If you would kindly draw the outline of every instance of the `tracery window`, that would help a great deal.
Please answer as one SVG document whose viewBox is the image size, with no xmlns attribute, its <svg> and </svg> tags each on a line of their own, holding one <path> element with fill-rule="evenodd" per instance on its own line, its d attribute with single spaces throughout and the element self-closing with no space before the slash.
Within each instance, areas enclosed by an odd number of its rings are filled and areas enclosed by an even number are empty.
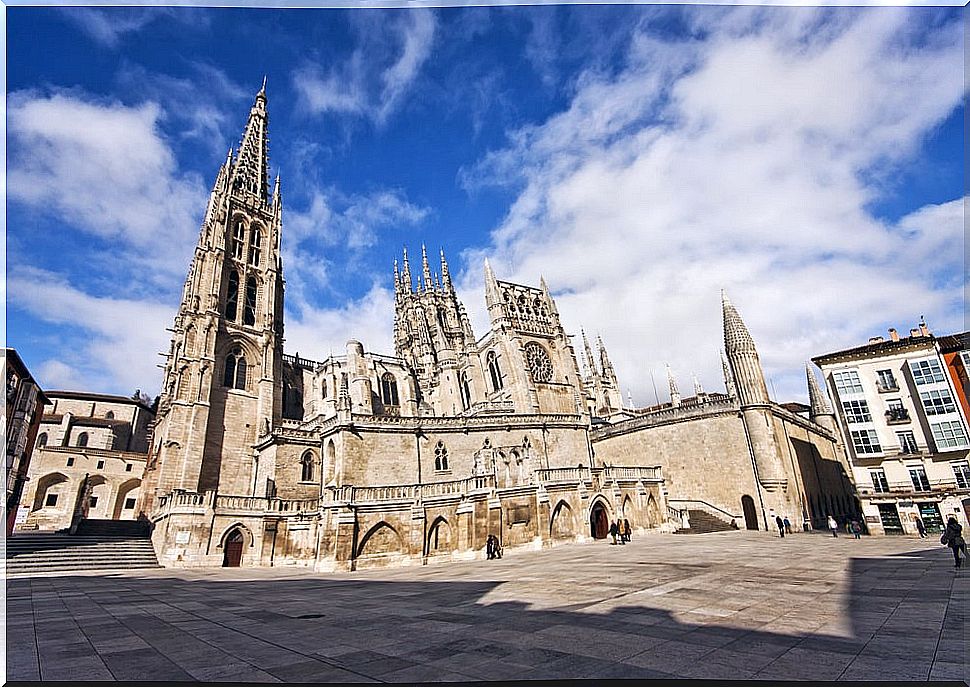
<svg viewBox="0 0 970 687">
<path fill-rule="evenodd" d="M 384 406 L 399 406 L 399 401 L 398 391 L 395 376 L 389 372 L 381 376 L 381 399 Z"/>
<path fill-rule="evenodd" d="M 489 351 L 486 357 L 486 362 L 492 385 L 493 390 L 498 390 L 503 387 L 500 370 L 497 360 L 497 357 L 494 351 Z"/>
<path fill-rule="evenodd" d="M 243 250 L 245 238 L 245 223 L 241 220 L 237 220 L 234 231 L 232 243 L 232 253 L 234 259 L 241 260 L 243 257 Z"/>
<path fill-rule="evenodd" d="M 250 276 L 247 280 L 246 284 L 245 303 L 243 322 L 246 325 L 255 325 L 255 317 L 257 290 L 257 283 L 255 277 Z"/>
<path fill-rule="evenodd" d="M 223 386 L 231 388 L 242 389 L 246 389 L 246 384 L 247 362 L 240 347 L 236 346 L 227 356 L 223 381 Z"/>
<path fill-rule="evenodd" d="M 306 451 L 301 458 L 301 481 L 307 482 L 313 480 L 313 453 L 310 451 Z"/>
<path fill-rule="evenodd" d="M 460 393 L 463 409 L 468 409 L 471 405 L 471 394 L 469 377 L 467 372 L 462 372 L 460 376 Z"/>
<path fill-rule="evenodd" d="M 435 456 L 435 471 L 448 471 L 448 452 L 442 441 L 439 440 L 436 445 L 434 452 Z"/>
<path fill-rule="evenodd" d="M 228 281 L 227 294 L 225 312 L 226 319 L 230 321 L 235 321 L 238 307 L 239 283 L 239 275 L 235 270 L 229 273 Z"/>
<path fill-rule="evenodd" d="M 534 381 L 539 382 L 548 382 L 552 380 L 553 373 L 552 364 L 548 354 L 542 346 L 535 342 L 528 342 L 524 348 L 526 361 Z"/>
<path fill-rule="evenodd" d="M 253 266 L 258 267 L 260 263 L 261 251 L 261 231 L 256 226 L 251 231 L 250 240 L 249 264 Z"/>
</svg>

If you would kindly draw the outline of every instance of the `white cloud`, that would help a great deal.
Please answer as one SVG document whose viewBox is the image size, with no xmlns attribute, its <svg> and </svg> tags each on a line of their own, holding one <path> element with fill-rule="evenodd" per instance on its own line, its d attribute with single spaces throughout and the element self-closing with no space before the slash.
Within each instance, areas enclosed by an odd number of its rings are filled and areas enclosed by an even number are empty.
<svg viewBox="0 0 970 687">
<path fill-rule="evenodd" d="M 12 93 L 8 103 L 8 133 L 11 140 L 7 182 L 10 199 L 63 220 L 64 225 L 104 239 L 119 240 L 120 255 L 140 265 L 165 272 L 168 277 L 185 273 L 207 196 L 199 178 L 177 172 L 175 157 L 156 127 L 162 110 L 152 101 L 131 108 L 117 103 L 102 103 L 74 93 L 41 94 L 30 90 Z"/>
<path fill-rule="evenodd" d="M 171 326 L 175 313 L 174 307 L 149 301 L 93 296 L 80 290 L 55 274 L 34 268 L 15 268 L 8 276 L 9 306 L 24 310 L 39 320 L 59 326 L 62 340 L 70 345 L 66 350 L 73 350 L 68 361 L 47 360 L 40 367 L 37 373 L 43 386 L 51 387 L 68 387 L 130 394 L 136 387 L 154 395 L 159 388 L 161 373 L 157 366 L 162 359 L 156 354 L 168 350 L 169 336 L 166 328 Z"/>
<path fill-rule="evenodd" d="M 401 12 L 382 13 L 370 21 L 359 13 L 356 28 L 358 46 L 344 63 L 334 63 L 325 70 L 316 64 L 308 64 L 294 72 L 293 81 L 304 107 L 313 114 L 330 113 L 365 116 L 381 126 L 399 108 L 404 97 L 418 76 L 421 68 L 430 56 L 436 28 L 435 16 L 430 10 L 409 10 Z"/>
<path fill-rule="evenodd" d="M 112 49 L 118 48 L 125 37 L 137 33 L 156 20 L 164 18 L 179 21 L 185 27 L 195 27 L 204 26 L 208 23 L 202 10 L 174 12 L 171 8 L 125 7 L 92 8 L 86 7 L 66 7 L 60 9 L 61 13 L 94 41 L 107 48 Z"/>
<path fill-rule="evenodd" d="M 695 370 L 708 390 L 720 389 L 720 288 L 726 288 L 751 330 L 780 400 L 805 396 L 803 363 L 810 356 L 862 343 L 888 325 L 906 331 L 921 313 L 941 332 L 962 327 L 963 200 L 926 207 L 894 223 L 877 219 L 869 208 L 887 190 L 879 184 L 919 149 L 922 138 L 961 104 L 963 30 L 958 20 L 920 36 L 912 15 L 894 9 L 835 15 L 819 30 L 819 14 L 775 11 L 767 24 L 763 13 L 741 10 L 725 15 L 727 29 L 706 26 L 704 38 L 669 43 L 642 32 L 634 37 L 625 67 L 614 74 L 584 73 L 568 108 L 544 122 L 511 132 L 509 147 L 493 152 L 461 176 L 469 188 L 488 183 L 517 186 L 518 195 L 488 248 L 465 255 L 473 264 L 463 277 L 463 288 L 480 291 L 480 255 L 489 253 L 499 277 L 534 284 L 542 272 L 557 298 L 567 329 L 602 333 L 624 387 L 630 387 L 638 404 L 653 403 L 652 371 L 664 395 L 664 362 L 671 363 L 684 392 Z"/>
</svg>

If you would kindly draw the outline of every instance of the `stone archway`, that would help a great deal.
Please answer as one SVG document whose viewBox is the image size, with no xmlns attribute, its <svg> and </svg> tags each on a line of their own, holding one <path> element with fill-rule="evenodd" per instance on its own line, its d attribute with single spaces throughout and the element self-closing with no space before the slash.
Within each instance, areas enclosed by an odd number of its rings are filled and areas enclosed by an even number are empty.
<svg viewBox="0 0 970 687">
<path fill-rule="evenodd" d="M 573 513 L 571 508 L 565 500 L 560 500 L 556 506 L 553 512 L 550 523 L 550 535 L 552 539 L 561 539 L 576 536 Z"/>
<path fill-rule="evenodd" d="M 141 480 L 137 478 L 133 478 L 121 484 L 118 488 L 114 506 L 111 517 L 116 520 L 127 519 L 134 519 L 136 514 L 135 509 L 138 494 L 136 493 L 141 484 Z M 132 501 L 130 508 L 127 502 Z"/>
<path fill-rule="evenodd" d="M 451 540 L 451 526 L 443 516 L 439 516 L 432 524 L 428 531 L 427 548 L 428 555 L 432 555 L 449 553 L 452 549 Z"/>
<path fill-rule="evenodd" d="M 746 530 L 759 530 L 757 511 L 753 498 L 749 495 L 742 495 L 741 502 L 745 523 Z"/>
<path fill-rule="evenodd" d="M 590 528 L 591 536 L 595 539 L 604 539 L 609 535 L 610 519 L 607 506 L 603 499 L 598 499 L 592 505 L 590 511 Z"/>
<path fill-rule="evenodd" d="M 45 475 L 38 480 L 31 511 L 36 511 L 46 507 L 55 508 L 61 510 L 69 509 L 71 505 L 66 502 L 68 492 L 65 486 L 69 481 L 68 477 L 61 473 L 57 472 Z M 48 505 L 48 494 L 54 496 Z"/>
<path fill-rule="evenodd" d="M 245 538 L 240 528 L 236 527 L 231 530 L 225 538 L 223 545 L 224 554 L 222 567 L 240 567 Z"/>
</svg>

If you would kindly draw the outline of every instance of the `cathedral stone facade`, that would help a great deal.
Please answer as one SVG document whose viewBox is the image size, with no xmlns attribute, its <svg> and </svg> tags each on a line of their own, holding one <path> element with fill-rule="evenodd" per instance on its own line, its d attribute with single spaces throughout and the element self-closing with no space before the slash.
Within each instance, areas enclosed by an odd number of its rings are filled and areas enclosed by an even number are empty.
<svg viewBox="0 0 970 687">
<path fill-rule="evenodd" d="M 851 482 L 820 478 L 807 487 L 805 461 L 843 466 L 838 430 L 821 416 L 798 418 L 769 401 L 753 341 L 732 306 L 725 301 L 725 341 L 735 390 L 645 412 L 624 409 L 615 371 L 599 338 L 595 355 L 583 333 L 583 370 L 544 279 L 536 287 L 499 280 L 486 261 L 484 292 L 490 331 L 478 339 L 454 288 L 444 254 L 433 270 L 424 247 L 414 275 L 407 252 L 394 267 L 394 356 L 368 352 L 360 342 L 348 341 L 345 352 L 318 362 L 283 353 L 282 202 L 278 177 L 271 193 L 268 181 L 267 100 L 263 89 L 257 95 L 238 151 L 231 150 L 215 181 L 175 322 L 139 508 L 153 522 L 153 540 L 163 565 L 299 565 L 327 571 L 480 556 L 490 533 L 508 547 L 540 547 L 563 541 L 605 537 L 611 520 L 627 518 L 636 529 L 672 529 L 678 512 L 667 500 L 678 496 L 680 508 L 705 508 L 729 520 L 753 494 L 759 505 L 748 526 L 762 529 L 770 509 L 799 517 L 810 489 L 851 493 Z"/>
</svg>

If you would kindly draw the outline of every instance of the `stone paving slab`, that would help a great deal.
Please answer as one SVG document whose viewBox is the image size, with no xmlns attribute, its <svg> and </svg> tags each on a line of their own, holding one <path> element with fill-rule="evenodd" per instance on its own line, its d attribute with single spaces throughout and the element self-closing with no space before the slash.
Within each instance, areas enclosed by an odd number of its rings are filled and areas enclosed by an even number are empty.
<svg viewBox="0 0 970 687">
<path fill-rule="evenodd" d="M 668 678 L 795 680 L 967 680 L 967 622 L 970 570 L 954 571 L 949 550 L 918 538 L 833 538 L 804 534 L 779 539 L 765 533 L 732 532 L 697 536 L 645 535 L 622 547 L 600 542 L 566 545 L 540 551 L 509 551 L 504 559 L 321 575 L 297 568 L 257 569 L 157 570 L 7 579 L 7 678 L 13 680 L 115 680 L 261 682 L 433 682 L 437 681 Z"/>
</svg>

